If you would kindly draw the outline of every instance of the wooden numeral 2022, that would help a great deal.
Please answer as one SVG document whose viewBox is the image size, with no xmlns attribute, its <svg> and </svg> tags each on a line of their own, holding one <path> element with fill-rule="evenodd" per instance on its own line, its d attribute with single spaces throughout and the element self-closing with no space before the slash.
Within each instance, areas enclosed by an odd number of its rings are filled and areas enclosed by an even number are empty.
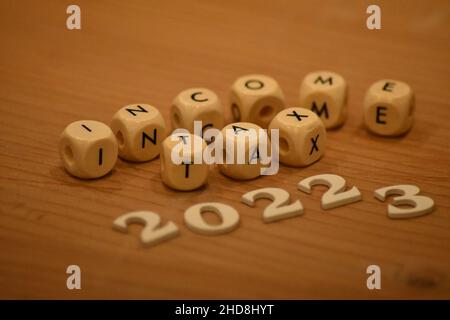
<svg viewBox="0 0 450 320">
<path fill-rule="evenodd" d="M 190 207 L 184 212 L 184 222 L 192 232 L 213 236 L 230 232 L 238 227 L 240 218 L 238 212 L 231 206 L 217 202 L 198 203 Z M 420 189 L 413 185 L 394 185 L 375 190 L 374 195 L 377 200 L 384 201 L 388 195 L 397 195 L 387 209 L 388 217 L 396 219 L 417 217 L 431 212 L 434 207 L 434 201 L 428 197 L 419 195 Z M 273 201 L 263 210 L 262 220 L 267 223 L 273 222 L 302 215 L 304 210 L 302 203 L 298 200 L 291 202 L 289 193 L 285 189 L 268 187 L 254 190 L 246 193 L 241 197 L 241 202 L 253 208 L 257 199 L 268 199 Z M 173 238 L 179 235 L 179 229 L 177 225 L 170 221 L 160 227 L 160 215 L 150 211 L 133 211 L 120 216 L 113 223 L 113 229 L 126 233 L 129 224 L 136 223 L 145 225 L 140 234 L 140 239 L 143 245 L 150 246 Z M 350 204 L 362 200 L 361 192 L 354 186 L 347 191 L 345 178 L 332 174 L 322 174 L 309 177 L 300 181 L 297 189 L 309 194 L 314 185 L 325 185 L 329 188 L 323 195 L 321 199 L 321 207 L 326 210 Z M 212 225 L 206 222 L 202 217 L 202 212 L 213 212 L 221 217 L 221 223 Z M 397 207 L 400 205 L 407 205 L 410 207 Z"/>
</svg>

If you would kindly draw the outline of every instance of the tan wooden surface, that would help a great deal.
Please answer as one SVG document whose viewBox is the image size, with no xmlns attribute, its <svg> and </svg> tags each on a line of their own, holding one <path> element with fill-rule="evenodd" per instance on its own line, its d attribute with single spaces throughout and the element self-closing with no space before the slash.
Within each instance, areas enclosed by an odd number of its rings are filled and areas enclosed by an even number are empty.
<svg viewBox="0 0 450 320">
<path fill-rule="evenodd" d="M 67 1 L 22 1 L 2 0 L 0 4 L 0 140 L 0 298 L 450 298 L 450 143 L 450 54 L 450 1 L 382 1 L 382 31 L 368 31 L 365 26 L 367 1 L 77 1 L 82 11 L 82 31 L 68 31 L 65 26 Z M 209 185 L 198 191 L 181 193 L 167 189 L 159 179 L 159 160 L 141 164 L 128 163 L 120 160 L 112 174 L 96 181 L 82 181 L 69 176 L 62 167 L 56 147 L 59 134 L 68 123 L 81 119 L 94 119 L 108 123 L 116 110 L 125 104 L 141 102 L 158 106 L 167 120 L 172 99 L 182 88 L 205 86 L 216 91 L 226 105 L 231 82 L 240 75 L 255 72 L 271 75 L 279 81 L 290 106 L 296 104 L 300 82 L 306 72 L 329 68 L 342 74 L 350 85 L 349 118 L 342 128 L 328 133 L 329 144 L 325 158 L 304 169 L 281 167 L 279 174 L 247 182 L 233 181 L 212 170 Z M 368 133 L 362 125 L 362 102 L 365 91 L 371 83 L 382 78 L 394 78 L 410 83 L 417 95 L 416 121 L 411 132 L 402 138 L 381 138 Z M 191 233 L 183 223 L 183 212 L 188 206 L 204 201 L 218 201 L 231 205 L 240 212 L 241 226 L 229 235 L 209 237 Z M 387 204 L 373 198 L 374 189 L 394 184 L 415 184 L 436 203 L 436 210 L 430 215 L 403 221 L 387 219 Z M 181 236 L 152 248 L 142 248 L 137 238 L 142 227 L 132 226 L 128 235 L 112 230 L 112 221 L 123 213 L 144 208 L 160 213 L 163 223 L 171 219 L 180 227 Z M 261 200 L 253 210 L 240 202 L 241 194 L 254 189 L 268 186 L 286 188 L 294 199 L 300 199 L 305 207 L 304 216 L 270 224 L 262 223 L 261 212 L 269 200 Z M 311 196 L 296 190 L 297 181 L 318 173 L 334 173 L 345 177 L 349 186 L 356 185 L 363 193 L 363 201 L 326 212 L 320 209 L 320 198 L 326 187 L 316 187 Z M 366 266 L 378 264 L 382 271 L 382 290 L 370 292 L 366 287 Z M 66 266 L 78 264 L 82 271 L 82 291 L 66 289 Z"/>
</svg>

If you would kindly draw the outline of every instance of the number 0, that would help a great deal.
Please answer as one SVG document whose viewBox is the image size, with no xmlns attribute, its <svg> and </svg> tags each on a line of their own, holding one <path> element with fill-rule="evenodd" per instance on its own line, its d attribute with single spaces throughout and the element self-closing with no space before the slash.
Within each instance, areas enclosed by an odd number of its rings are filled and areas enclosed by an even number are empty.
<svg viewBox="0 0 450 320">
<path fill-rule="evenodd" d="M 230 232 L 238 226 L 239 220 L 239 215 L 237 211 L 230 206 L 216 202 L 209 202 L 207 203 L 201 203 L 190 207 L 185 211 L 184 218 L 186 224 L 190 230 L 201 234 L 210 235 L 216 235 Z M 222 221 L 220 225 L 212 225 L 207 223 L 202 217 L 202 213 L 209 211 L 213 212 L 219 215 Z"/>
</svg>

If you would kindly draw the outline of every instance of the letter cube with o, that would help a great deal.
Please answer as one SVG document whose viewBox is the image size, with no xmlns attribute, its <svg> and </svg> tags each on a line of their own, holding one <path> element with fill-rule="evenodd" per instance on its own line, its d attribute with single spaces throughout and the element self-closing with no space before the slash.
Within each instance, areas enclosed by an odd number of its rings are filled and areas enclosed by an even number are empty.
<svg viewBox="0 0 450 320">
<path fill-rule="evenodd" d="M 387 136 L 393 136 L 400 135 L 408 131 L 411 127 L 413 123 L 414 110 L 415 106 L 415 99 L 414 94 L 410 86 L 404 82 L 393 80 L 380 80 L 370 86 L 365 96 L 364 103 L 364 120 L 366 125 L 369 130 L 377 134 Z"/>
<path fill-rule="evenodd" d="M 284 108 L 284 95 L 277 81 L 268 76 L 256 74 L 242 76 L 233 83 L 230 96 L 231 110 L 234 122 L 249 122 L 254 123 L 263 128 L 267 128 L 270 122 L 275 115 Z"/>
</svg>

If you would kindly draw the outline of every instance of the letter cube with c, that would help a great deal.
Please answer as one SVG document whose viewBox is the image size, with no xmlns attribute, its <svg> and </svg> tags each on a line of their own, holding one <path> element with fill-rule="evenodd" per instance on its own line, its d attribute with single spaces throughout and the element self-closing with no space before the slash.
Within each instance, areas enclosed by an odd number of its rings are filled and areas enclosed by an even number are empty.
<svg viewBox="0 0 450 320">
<path fill-rule="evenodd" d="M 194 133 L 194 121 L 202 121 L 201 133 L 201 137 L 203 137 L 203 132 L 208 129 L 212 128 L 221 129 L 224 123 L 224 118 L 222 106 L 218 97 L 213 91 L 205 88 L 192 88 L 183 91 L 176 96 L 172 104 L 170 116 L 173 129 L 182 128 L 187 129 L 189 132 Z"/>
</svg>

